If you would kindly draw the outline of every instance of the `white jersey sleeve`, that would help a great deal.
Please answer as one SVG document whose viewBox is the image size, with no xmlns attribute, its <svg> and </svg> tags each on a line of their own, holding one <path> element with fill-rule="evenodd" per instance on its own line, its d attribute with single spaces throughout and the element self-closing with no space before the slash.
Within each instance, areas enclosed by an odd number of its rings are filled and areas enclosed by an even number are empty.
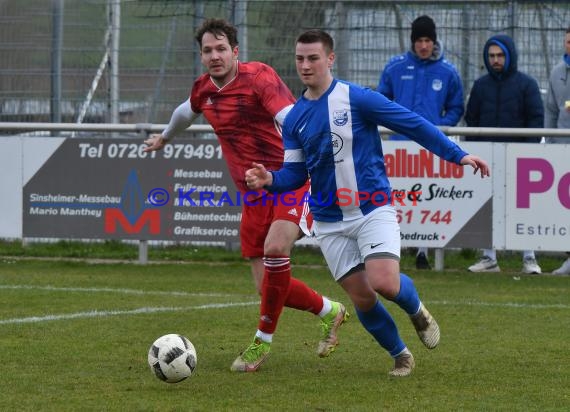
<svg viewBox="0 0 570 412">
<path fill-rule="evenodd" d="M 171 140 L 175 136 L 189 127 L 199 115 L 192 111 L 189 98 L 174 110 L 168 125 L 162 133 L 163 138 L 167 141 Z"/>
<path fill-rule="evenodd" d="M 283 125 L 285 118 L 294 105 L 292 104 L 285 107 L 275 115 L 275 119 L 277 123 L 281 126 Z"/>
</svg>

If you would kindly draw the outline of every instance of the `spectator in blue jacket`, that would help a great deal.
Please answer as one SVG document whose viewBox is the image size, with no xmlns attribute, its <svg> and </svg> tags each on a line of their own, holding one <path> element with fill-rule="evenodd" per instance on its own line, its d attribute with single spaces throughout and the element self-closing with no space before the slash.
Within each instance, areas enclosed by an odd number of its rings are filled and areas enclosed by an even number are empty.
<svg viewBox="0 0 570 412">
<path fill-rule="evenodd" d="M 422 15 L 414 20 L 411 27 L 411 48 L 406 53 L 393 57 L 385 67 L 381 75 L 377 90 L 390 99 L 419 114 L 435 125 L 454 126 L 458 123 L 464 112 L 464 103 L 462 83 L 455 66 L 444 58 L 442 43 L 437 40 L 436 26 L 433 20 L 427 15 Z M 416 269 L 430 269 L 427 247 L 422 247 L 417 250 L 416 263 Z M 391 135 L 390 140 L 409 140 L 407 136 L 397 135 Z"/>
<path fill-rule="evenodd" d="M 492 36 L 485 44 L 483 52 L 484 63 L 488 72 L 474 82 L 468 101 L 465 118 L 467 125 L 473 127 L 535 128 L 542 128 L 544 123 L 544 108 L 537 81 L 534 78 L 517 70 L 517 53 L 513 39 L 506 35 L 502 34 Z M 500 272 L 496 256 L 496 251 L 492 249 L 486 249 L 479 261 L 468 268 L 472 272 Z M 536 260 L 534 251 L 528 250 L 523 252 L 523 273 L 541 273 L 541 269 Z M 498 136 L 484 139 L 478 138 L 466 138 L 467 141 L 520 142 L 540 142 L 540 137 L 531 137 L 509 138 Z"/>
</svg>

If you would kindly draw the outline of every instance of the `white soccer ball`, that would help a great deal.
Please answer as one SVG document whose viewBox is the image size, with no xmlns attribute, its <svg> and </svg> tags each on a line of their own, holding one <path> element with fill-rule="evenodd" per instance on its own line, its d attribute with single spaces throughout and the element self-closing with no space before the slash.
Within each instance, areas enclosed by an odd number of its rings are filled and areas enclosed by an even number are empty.
<svg viewBox="0 0 570 412">
<path fill-rule="evenodd" d="M 194 346 L 189 339 L 184 336 L 177 334 L 168 334 L 158 338 L 151 346 L 148 353 L 148 362 L 151 370 L 157 378 L 168 383 L 177 383 L 189 377 L 195 369 L 197 362 L 197 354 Z"/>
</svg>

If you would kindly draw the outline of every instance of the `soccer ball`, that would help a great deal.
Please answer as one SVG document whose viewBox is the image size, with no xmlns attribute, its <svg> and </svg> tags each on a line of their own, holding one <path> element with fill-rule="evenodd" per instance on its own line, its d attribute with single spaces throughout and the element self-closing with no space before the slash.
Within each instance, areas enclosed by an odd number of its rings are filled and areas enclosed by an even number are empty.
<svg viewBox="0 0 570 412">
<path fill-rule="evenodd" d="M 191 376 L 197 364 L 197 354 L 194 346 L 189 339 L 184 336 L 177 334 L 167 334 L 156 339 L 149 349 L 148 356 L 148 362 L 151 370 L 158 379 L 168 383 L 177 383 Z"/>
</svg>

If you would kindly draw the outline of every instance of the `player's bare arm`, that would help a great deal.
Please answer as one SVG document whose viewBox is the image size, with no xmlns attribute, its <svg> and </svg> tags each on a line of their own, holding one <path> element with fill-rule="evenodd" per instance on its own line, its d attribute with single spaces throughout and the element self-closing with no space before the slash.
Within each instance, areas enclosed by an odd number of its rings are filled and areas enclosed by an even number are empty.
<svg viewBox="0 0 570 412">
<path fill-rule="evenodd" d="M 483 160 L 477 156 L 473 155 L 465 155 L 461 160 L 461 165 L 471 165 L 474 169 L 474 174 L 477 174 L 478 170 L 480 173 L 482 179 L 486 176 L 490 176 L 490 168 L 488 164 Z"/>
<path fill-rule="evenodd" d="M 273 175 L 269 172 L 268 172 L 263 164 L 252 162 L 253 167 L 245 172 L 245 180 L 247 185 L 250 189 L 257 190 L 262 188 L 265 186 L 270 186 L 273 182 Z"/>
</svg>

